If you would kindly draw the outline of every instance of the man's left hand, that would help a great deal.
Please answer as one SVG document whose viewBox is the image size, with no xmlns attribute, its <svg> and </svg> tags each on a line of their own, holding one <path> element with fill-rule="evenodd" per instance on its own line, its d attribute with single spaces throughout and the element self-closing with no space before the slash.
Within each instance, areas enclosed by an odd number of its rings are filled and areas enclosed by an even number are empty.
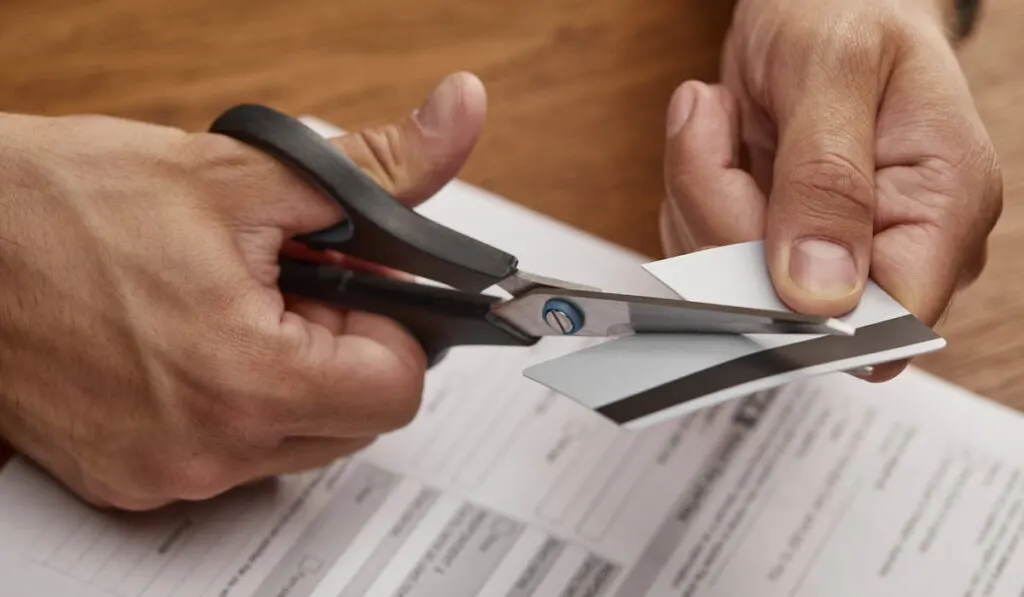
<svg viewBox="0 0 1024 597">
<path fill-rule="evenodd" d="M 937 0 L 739 0 L 725 47 L 722 84 L 710 85 L 695 81 L 684 83 L 673 96 L 668 113 L 666 181 L 669 198 L 663 205 L 661 228 L 665 252 L 676 254 L 711 246 L 764 239 L 773 282 L 781 300 L 796 311 L 837 317 L 856 307 L 869 276 L 924 323 L 934 326 L 944 314 L 956 289 L 977 278 L 986 261 L 986 241 L 1002 211 L 1002 180 L 994 151 L 946 33 L 945 12 Z M 876 369 L 875 381 L 891 378 L 906 366 L 902 363 Z"/>
</svg>

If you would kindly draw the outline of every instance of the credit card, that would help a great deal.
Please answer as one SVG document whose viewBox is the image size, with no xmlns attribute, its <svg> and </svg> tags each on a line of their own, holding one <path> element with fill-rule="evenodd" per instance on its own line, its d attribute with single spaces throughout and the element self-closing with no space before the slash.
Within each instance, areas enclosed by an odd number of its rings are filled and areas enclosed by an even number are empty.
<svg viewBox="0 0 1024 597">
<path fill-rule="evenodd" d="M 619 425 L 636 430 L 732 399 L 764 391 L 801 379 L 902 360 L 944 348 L 947 341 L 914 316 L 875 283 L 869 281 L 858 307 L 840 319 L 856 328 L 854 336 L 796 335 L 637 335 L 618 338 L 528 367 L 523 375 L 594 410 Z M 747 307 L 789 310 L 776 295 L 766 264 L 763 242 L 757 241 L 712 249 L 644 264 L 644 269 L 679 296 L 689 300 Z"/>
</svg>

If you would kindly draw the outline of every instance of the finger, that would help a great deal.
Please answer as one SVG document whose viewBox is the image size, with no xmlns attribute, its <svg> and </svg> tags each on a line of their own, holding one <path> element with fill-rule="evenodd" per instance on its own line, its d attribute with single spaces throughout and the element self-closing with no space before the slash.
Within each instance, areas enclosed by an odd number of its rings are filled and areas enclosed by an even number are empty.
<svg viewBox="0 0 1024 597">
<path fill-rule="evenodd" d="M 659 233 L 663 253 L 667 257 L 681 255 L 690 252 L 695 244 L 689 236 L 685 223 L 679 215 L 671 199 L 667 197 L 661 204 L 659 211 Z"/>
<path fill-rule="evenodd" d="M 751 174 L 763 195 L 766 197 L 770 196 L 773 183 L 774 171 L 773 173 L 775 152 L 764 147 L 751 147 L 749 151 L 750 167 Z"/>
<path fill-rule="evenodd" d="M 872 365 L 870 373 L 866 375 L 857 376 L 864 380 L 873 383 L 880 383 L 892 380 L 905 370 L 909 365 L 909 360 L 902 360 L 893 362 Z"/>
<path fill-rule="evenodd" d="M 84 471 L 79 463 L 72 459 L 58 458 L 48 464 L 47 468 L 53 472 L 58 483 L 86 504 L 101 511 L 116 510 L 139 512 L 154 510 L 173 502 L 172 498 L 133 494 L 128 490 L 133 488 L 128 484 L 116 487 L 104 479 L 94 471 Z"/>
<path fill-rule="evenodd" d="M 336 335 L 343 334 L 348 320 L 349 310 L 338 308 L 305 297 L 284 295 L 284 306 L 286 310 L 300 316 L 310 322 L 324 327 Z M 380 276 L 389 277 L 405 281 L 414 281 L 415 277 L 376 264 L 331 251 L 319 252 L 299 248 L 283 251 L 294 257 L 300 257 L 307 260 L 333 265 L 341 268 L 365 272 Z"/>
<path fill-rule="evenodd" d="M 334 143 L 379 184 L 405 204 L 414 205 L 430 197 L 457 175 L 474 148 L 482 131 L 486 115 L 486 93 L 482 82 L 472 74 L 461 72 L 447 77 L 434 91 L 428 100 L 410 116 L 398 123 L 369 129 L 334 139 Z"/>
<path fill-rule="evenodd" d="M 415 276 L 367 260 L 361 259 L 332 250 L 314 250 L 299 242 L 292 240 L 283 242 L 280 252 L 283 255 L 303 261 L 331 265 L 340 268 L 373 274 L 379 276 L 389 277 L 405 281 L 415 281 Z"/>
<path fill-rule="evenodd" d="M 947 189 L 945 197 L 937 197 L 923 171 L 928 168 L 920 165 L 916 167 L 892 167 L 878 173 L 879 201 L 888 207 L 880 212 L 880 220 L 885 228 L 875 236 L 871 274 L 875 281 L 921 321 L 930 326 L 936 325 L 949 309 L 955 292 L 974 281 L 984 268 L 987 257 L 987 238 L 1001 214 L 1002 190 L 999 176 L 984 168 L 939 178 L 947 181 L 962 181 Z M 930 225 L 919 222 L 901 223 L 906 211 L 922 205 L 945 205 L 955 209 L 943 218 L 945 225 Z M 868 381 L 881 382 L 893 379 L 909 365 L 908 360 L 876 366 Z M 962 194 L 965 200 L 961 202 L 951 201 L 949 197 Z"/>
<path fill-rule="evenodd" d="M 320 325 L 335 335 L 341 335 L 345 330 L 348 311 L 340 309 L 333 308 L 313 300 L 301 297 L 285 295 L 285 309 L 313 324 Z"/>
<path fill-rule="evenodd" d="M 975 280 L 986 266 L 988 238 L 1000 218 L 1003 207 L 1003 180 L 995 150 L 971 96 L 969 84 L 960 71 L 955 55 L 945 44 L 921 44 L 912 48 L 887 85 L 886 102 L 895 108 L 880 112 L 877 156 L 879 168 L 876 178 L 879 196 L 872 278 L 922 322 L 934 326 L 948 314 L 954 294 Z"/>
<path fill-rule="evenodd" d="M 671 206 L 686 225 L 674 227 L 689 245 L 687 250 L 706 245 L 723 245 L 763 238 L 766 200 L 749 174 L 739 168 L 740 144 L 740 116 L 735 101 L 726 88 L 692 81 L 679 86 L 671 99 L 668 114 L 665 165 L 666 186 Z"/>
<path fill-rule="evenodd" d="M 99 480 L 93 479 L 82 485 L 71 485 L 72 488 L 81 499 L 90 506 L 99 510 L 116 510 L 132 512 L 143 512 L 155 510 L 166 506 L 174 502 L 175 498 L 163 496 L 149 496 L 131 495 L 106 484 Z"/>
<path fill-rule="evenodd" d="M 279 341 L 285 345 L 268 351 L 276 357 L 275 368 L 287 367 L 278 407 L 288 413 L 295 433 L 341 437 L 373 435 L 393 430 L 409 422 L 418 410 L 427 358 L 416 341 L 398 323 L 363 313 L 348 313 L 342 318 L 306 303 L 298 309 L 312 320 L 286 312 L 280 322 Z M 411 204 L 436 192 L 454 176 L 470 152 L 482 128 L 485 104 L 483 86 L 471 75 L 458 74 L 443 82 L 424 106 L 399 123 L 342 137 L 334 141 L 390 193 Z M 294 234 L 313 231 L 333 224 L 338 215 L 330 210 L 313 213 L 307 206 L 329 204 L 319 196 L 320 201 L 281 201 L 279 226 Z M 301 198 L 302 193 L 297 187 L 292 194 Z"/>
<path fill-rule="evenodd" d="M 959 209 L 943 217 L 945 222 L 939 225 L 915 223 L 893 225 L 875 236 L 872 275 L 875 281 L 916 317 L 929 326 L 935 326 L 947 312 L 955 292 L 972 282 L 984 268 L 986 257 L 986 238 L 998 219 L 999 207 L 989 207 L 990 215 L 975 218 L 970 212 L 976 208 L 966 206 L 1001 206 L 1001 194 L 970 195 L 971 201 L 963 203 L 966 209 Z M 903 190 L 911 196 L 891 197 L 886 195 L 899 193 L 898 187 L 887 184 L 896 176 L 886 176 L 887 183 L 881 186 L 886 202 L 892 204 L 936 204 L 931 192 L 918 188 Z M 986 187 L 980 180 L 975 188 L 980 189 Z M 964 175 L 972 179 L 977 177 Z"/>
<path fill-rule="evenodd" d="M 455 73 L 441 82 L 419 108 L 398 121 L 337 137 L 330 140 L 383 189 L 408 205 L 414 205 L 432 196 L 457 174 L 472 151 L 481 133 L 486 113 L 486 93 L 480 80 L 468 73 Z M 279 227 L 290 237 L 322 230 L 340 222 L 342 209 L 294 170 L 259 151 L 227 138 L 210 135 L 203 138 L 206 143 L 203 163 L 209 190 L 234 218 L 247 225 Z"/>
<path fill-rule="evenodd" d="M 336 315 L 309 304 L 300 304 L 301 315 L 291 312 L 284 312 L 277 336 L 267 344 L 275 347 L 274 368 L 281 373 L 267 380 L 274 385 L 272 404 L 265 406 L 285 434 L 342 438 L 371 437 L 400 428 L 412 420 L 420 407 L 426 366 L 426 357 L 420 345 L 396 322 L 376 315 L 354 311 L 345 312 L 343 319 L 330 320 Z"/>
<path fill-rule="evenodd" d="M 766 243 L 769 266 L 778 295 L 791 309 L 806 313 L 836 316 L 849 312 L 858 302 L 870 270 L 875 202 L 874 171 L 875 125 L 885 70 L 880 48 L 854 35 L 849 43 L 832 44 L 789 72 L 788 77 L 773 84 L 773 95 L 779 137 L 767 220 Z"/>
<path fill-rule="evenodd" d="M 987 265 L 988 257 L 988 243 L 986 238 L 973 251 L 969 251 L 961 270 L 961 274 L 958 279 L 957 290 L 962 290 L 976 282 Z"/>
<path fill-rule="evenodd" d="M 174 475 L 163 478 L 158 485 L 146 487 L 141 497 L 113 491 L 101 482 L 93 480 L 90 495 L 99 495 L 103 500 L 98 507 L 108 504 L 123 510 L 148 510 L 179 501 L 200 501 L 209 500 L 241 486 L 248 486 L 266 479 L 325 467 L 370 445 L 376 438 L 370 436 L 357 438 L 303 437 L 288 437 L 269 445 L 259 446 L 247 445 L 244 450 L 233 449 L 210 451 L 180 459 L 173 465 Z"/>
<path fill-rule="evenodd" d="M 693 243 L 686 232 L 685 223 L 681 219 L 669 200 L 664 200 L 659 215 L 659 224 L 663 250 L 667 256 L 671 256 L 702 251 L 715 248 L 715 245 L 702 245 Z"/>
<path fill-rule="evenodd" d="M 945 80 L 932 72 L 934 59 L 910 64 L 908 74 L 892 83 L 890 93 L 909 102 L 917 98 L 929 98 L 934 106 L 920 108 L 913 119 L 901 119 L 891 115 L 880 121 L 879 160 L 881 167 L 876 176 L 879 198 L 872 277 L 893 297 L 925 324 L 935 326 L 948 311 L 954 293 L 973 282 L 984 269 L 987 259 L 987 239 L 1001 217 L 1003 206 L 1003 183 L 997 157 L 980 119 L 970 106 L 969 93 L 964 85 L 934 83 Z"/>
<path fill-rule="evenodd" d="M 148 500 L 135 500 L 128 502 L 143 507 L 148 503 L 171 503 L 177 501 L 206 501 L 239 487 L 250 487 L 264 481 L 285 475 L 297 474 L 323 468 L 363 450 L 375 441 L 374 437 L 354 438 L 288 437 L 277 444 L 260 449 L 251 449 L 243 453 L 214 455 L 209 454 L 195 460 L 193 465 L 197 471 L 203 471 L 194 478 L 198 485 L 175 487 L 168 498 Z"/>
<path fill-rule="evenodd" d="M 475 145 L 483 128 L 486 110 L 485 90 L 479 79 L 469 73 L 456 73 L 442 81 L 424 104 L 402 120 L 335 138 L 331 141 L 383 189 L 405 204 L 413 206 L 435 194 L 459 172 Z M 312 232 L 337 223 L 340 213 L 332 202 L 320 200 L 320 204 L 327 203 L 326 208 L 296 221 L 290 231 L 298 234 Z"/>
</svg>

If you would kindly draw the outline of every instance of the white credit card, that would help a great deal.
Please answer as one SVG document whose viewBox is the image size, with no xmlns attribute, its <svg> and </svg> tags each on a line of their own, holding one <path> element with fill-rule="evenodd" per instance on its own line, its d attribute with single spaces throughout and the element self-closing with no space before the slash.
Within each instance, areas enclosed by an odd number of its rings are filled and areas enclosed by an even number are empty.
<svg viewBox="0 0 1024 597">
<path fill-rule="evenodd" d="M 532 366 L 523 372 L 527 377 L 594 410 L 626 428 L 641 428 L 728 400 L 767 390 L 803 378 L 906 359 L 944 348 L 947 342 L 874 283 L 870 281 L 857 308 L 840 319 L 857 328 L 854 336 L 798 335 L 637 335 L 618 338 Z M 644 269 L 681 297 L 689 300 L 736 306 L 788 310 L 775 293 L 765 261 L 763 242 L 758 241 L 717 248 L 645 264 Z"/>
</svg>

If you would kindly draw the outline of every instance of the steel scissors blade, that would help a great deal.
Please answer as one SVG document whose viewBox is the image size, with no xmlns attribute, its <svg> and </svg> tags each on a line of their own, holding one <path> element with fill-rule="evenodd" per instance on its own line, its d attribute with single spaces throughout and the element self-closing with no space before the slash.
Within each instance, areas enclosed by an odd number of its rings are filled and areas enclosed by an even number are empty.
<svg viewBox="0 0 1024 597">
<path fill-rule="evenodd" d="M 467 345 L 529 346 L 548 336 L 612 337 L 638 333 L 715 334 L 854 334 L 852 327 L 837 319 L 792 313 L 605 292 L 590 287 L 519 270 L 517 257 L 435 222 L 400 203 L 366 175 L 347 156 L 299 120 L 265 106 L 246 104 L 231 108 L 216 118 L 209 132 L 226 135 L 261 150 L 306 176 L 308 180 L 341 206 L 345 218 L 333 227 L 294 239 L 315 251 L 329 250 L 438 282 L 441 286 L 407 281 L 384 275 L 297 258 L 281 257 L 279 285 L 283 293 L 314 299 L 338 307 L 363 311 L 389 317 L 402 325 L 419 341 L 433 363 L 451 347 Z M 483 294 L 484 289 L 501 287 L 511 298 Z"/>
</svg>

